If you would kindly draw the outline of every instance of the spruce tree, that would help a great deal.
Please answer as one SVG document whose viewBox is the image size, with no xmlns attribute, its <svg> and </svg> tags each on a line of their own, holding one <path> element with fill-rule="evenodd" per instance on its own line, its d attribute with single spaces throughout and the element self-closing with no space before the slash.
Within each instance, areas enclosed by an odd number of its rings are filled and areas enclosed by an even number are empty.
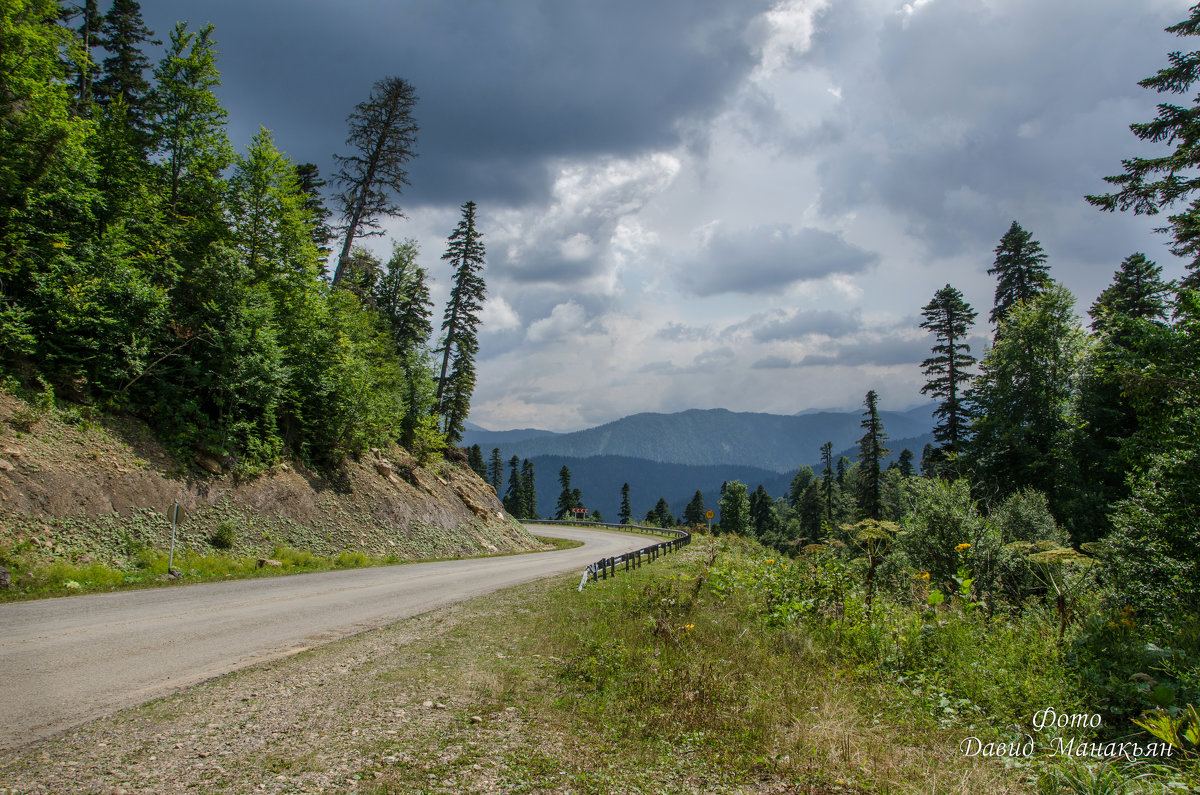
<svg viewBox="0 0 1200 795">
<path fill-rule="evenodd" d="M 912 478 L 915 474 L 915 470 L 913 465 L 914 455 L 910 449 L 904 448 L 899 455 L 898 460 L 898 467 L 902 475 L 907 478 Z"/>
<path fill-rule="evenodd" d="M 571 487 L 571 472 L 567 466 L 563 465 L 560 470 L 558 478 L 561 489 L 555 510 L 555 517 L 559 519 L 573 519 L 575 508 L 582 507 L 579 497 L 579 491 Z"/>
<path fill-rule="evenodd" d="M 697 490 L 691 500 L 685 508 L 682 519 L 684 524 L 690 526 L 702 526 L 706 524 L 706 509 L 701 491 Z"/>
<path fill-rule="evenodd" d="M 520 461 L 519 456 L 513 455 L 508 462 L 510 470 L 508 487 L 502 500 L 505 510 L 511 515 L 517 518 L 524 518 L 523 513 L 522 499 L 523 489 L 521 480 Z"/>
<path fill-rule="evenodd" d="M 1046 256 L 1038 242 L 1014 220 L 996 248 L 994 265 L 987 272 L 997 277 L 994 304 L 989 320 L 999 327 L 1011 309 L 1017 302 L 1030 300 L 1043 292 L 1049 281 Z"/>
<path fill-rule="evenodd" d="M 224 184 L 220 174 L 235 158 L 224 128 L 227 115 L 213 91 L 220 85 L 212 25 L 207 25 L 198 32 L 189 31 L 186 23 L 178 23 L 171 32 L 166 51 L 155 70 L 154 106 L 156 113 L 151 126 L 154 145 L 161 158 L 162 189 L 167 208 L 173 216 L 187 218 L 190 229 L 183 244 L 194 253 L 206 250 L 209 241 L 221 235 L 221 200 Z"/>
<path fill-rule="evenodd" d="M 441 371 L 437 392 L 438 413 L 442 418 L 447 439 L 453 442 L 459 437 L 469 411 L 469 400 L 475 384 L 474 357 L 478 350 L 477 330 L 485 292 L 485 284 L 481 274 L 484 263 L 484 247 L 475 224 L 476 203 L 469 201 L 462 206 L 462 219 L 449 239 L 448 247 L 442 259 L 448 261 L 454 269 L 453 281 L 441 328 L 443 332 L 439 351 L 442 355 Z"/>
<path fill-rule="evenodd" d="M 401 356 L 426 344 L 432 332 L 431 314 L 432 308 L 426 270 L 415 261 L 419 252 L 415 240 L 407 239 L 403 243 L 393 244 L 393 255 L 386 265 L 386 271 L 377 281 L 371 291 L 374 303 L 388 324 L 397 349 Z"/>
<path fill-rule="evenodd" d="M 824 520 L 831 528 L 833 524 L 834 488 L 835 484 L 833 458 L 833 444 L 831 440 L 821 446 L 820 450 L 823 467 L 822 478 L 822 492 L 824 497 L 825 513 Z M 839 486 L 842 478 L 839 471 L 838 480 Z"/>
<path fill-rule="evenodd" d="M 964 341 L 976 318 L 976 314 L 957 289 L 948 284 L 936 292 L 933 298 L 923 309 L 922 327 L 934 335 L 936 341 L 932 349 L 933 356 L 923 361 L 922 368 L 927 380 L 921 390 L 921 394 L 930 394 L 941 401 L 933 414 L 938 420 L 933 432 L 935 440 L 939 443 L 943 457 L 951 459 L 958 454 L 960 444 L 966 431 L 967 419 L 962 397 L 971 376 L 968 370 L 976 361 L 970 354 L 970 346 Z"/>
<path fill-rule="evenodd" d="M 126 122 L 144 152 L 149 143 L 151 108 L 151 86 L 144 74 L 151 64 L 143 50 L 144 45 L 160 45 L 143 21 L 140 5 L 136 0 L 113 0 L 112 6 L 106 14 L 100 27 L 98 44 L 110 54 L 102 62 L 101 76 L 93 85 L 96 103 L 106 108 L 119 97 L 127 108 Z"/>
<path fill-rule="evenodd" d="M 766 491 L 763 485 L 759 484 L 755 491 L 749 496 L 749 513 L 750 525 L 755 537 L 765 544 L 773 546 L 778 529 L 778 521 L 775 511 L 774 501 Z"/>
<path fill-rule="evenodd" d="M 1065 512 L 1071 517 L 1072 540 L 1078 543 L 1099 539 L 1112 529 L 1108 518 L 1116 502 L 1128 496 L 1128 476 L 1134 467 L 1137 445 L 1133 442 L 1145 420 L 1133 393 L 1145 394 L 1146 388 L 1138 382 L 1143 373 L 1154 370 L 1160 354 L 1152 342 L 1167 325 L 1170 285 L 1162 281 L 1162 269 L 1139 253 L 1125 259 L 1109 284 L 1090 309 L 1096 343 L 1085 363 L 1078 396 L 1078 430 L 1073 458 L 1079 466 L 1078 492 Z"/>
<path fill-rule="evenodd" d="M 381 216 L 403 217 L 395 198 L 408 184 L 407 164 L 413 158 L 418 126 L 412 115 L 417 98 L 413 86 L 401 78 L 388 76 L 375 83 L 368 100 L 358 104 L 347 119 L 350 130 L 346 143 L 351 147 L 352 155 L 334 155 L 339 167 L 333 179 L 342 189 L 336 197 L 341 207 L 344 237 L 333 279 L 335 285 L 343 279 L 344 265 L 357 238 L 381 234 L 380 221 Z"/>
<path fill-rule="evenodd" d="M 618 516 L 620 524 L 631 524 L 632 512 L 629 495 L 630 487 L 627 482 L 621 487 L 621 502 Z"/>
<path fill-rule="evenodd" d="M 309 213 L 311 228 L 310 237 L 320 253 L 322 263 L 327 262 L 331 250 L 330 245 L 335 235 L 327 222 L 332 213 L 325 204 L 321 190 L 327 183 L 321 176 L 317 165 L 310 163 L 301 163 L 295 167 L 301 190 L 306 197 L 305 206 Z M 325 273 L 324 264 L 321 273 Z"/>
<path fill-rule="evenodd" d="M 492 450 L 487 467 L 487 480 L 491 485 L 499 496 L 503 475 L 503 467 L 501 458 L 500 449 L 497 447 Z"/>
<path fill-rule="evenodd" d="M 1132 211 L 1136 214 L 1155 215 L 1164 209 L 1186 200 L 1200 188 L 1200 174 L 1195 170 L 1200 164 L 1200 121 L 1197 117 L 1200 98 L 1195 98 L 1187 108 L 1165 100 L 1158 105 L 1158 114 L 1153 121 L 1133 124 L 1129 127 L 1138 139 L 1158 145 L 1165 144 L 1172 147 L 1171 151 L 1149 157 L 1132 157 L 1122 161 L 1124 173 L 1104 178 L 1118 189 L 1113 193 L 1086 196 L 1087 201 L 1105 211 Z M 1188 273 L 1180 286 L 1200 289 L 1200 198 L 1196 198 L 1182 211 L 1168 217 L 1169 225 L 1161 230 L 1170 233 L 1175 240 L 1171 251 L 1178 256 L 1189 258 Z M 1200 50 L 1185 53 L 1173 52 L 1168 57 L 1170 64 L 1153 76 L 1140 81 L 1139 85 L 1165 95 L 1188 95 L 1200 74 Z M 1181 37 L 1200 36 L 1200 4 L 1192 7 L 1188 18 L 1165 29 Z"/>
<path fill-rule="evenodd" d="M 1128 333 L 1122 333 L 1118 320 L 1130 318 L 1162 323 L 1167 319 L 1171 285 L 1163 280 L 1161 267 L 1140 252 L 1126 258 L 1115 273 L 1111 284 L 1103 290 L 1089 311 L 1092 321 L 1092 328 L 1096 333 L 1114 335 L 1123 340 L 1128 338 Z"/>
<path fill-rule="evenodd" d="M 805 465 L 798 468 L 795 474 L 789 484 L 787 500 L 789 506 L 794 509 L 799 505 L 800 500 L 810 484 L 814 481 L 815 474 L 810 466 Z"/>
<path fill-rule="evenodd" d="M 878 395 L 873 389 L 867 393 L 864 403 L 865 409 L 860 425 L 866 432 L 859 442 L 859 460 L 862 465 L 859 473 L 858 492 L 858 501 L 861 518 L 878 520 L 882 518 L 883 505 L 882 500 L 882 463 L 890 451 L 882 445 L 887 439 L 877 408 Z"/>
<path fill-rule="evenodd" d="M 487 470 L 483 460 L 481 447 L 477 444 L 473 444 L 468 450 L 468 465 L 481 479 L 487 480 Z"/>
<path fill-rule="evenodd" d="M 534 466 L 528 459 L 524 459 L 522 463 L 521 476 L 521 519 L 537 519 L 537 507 Z"/>
</svg>

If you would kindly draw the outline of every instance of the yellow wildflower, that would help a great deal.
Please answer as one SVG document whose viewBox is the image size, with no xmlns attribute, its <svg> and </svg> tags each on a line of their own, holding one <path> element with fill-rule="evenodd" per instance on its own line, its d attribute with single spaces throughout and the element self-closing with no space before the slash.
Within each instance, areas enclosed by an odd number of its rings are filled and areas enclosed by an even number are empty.
<svg viewBox="0 0 1200 795">
<path fill-rule="evenodd" d="M 963 552 L 967 550 L 971 547 L 971 543 L 961 543 L 955 547 L 955 552 Z"/>
<path fill-rule="evenodd" d="M 767 559 L 766 562 L 770 564 L 773 564 L 775 561 L 775 559 Z"/>
<path fill-rule="evenodd" d="M 685 631 L 689 631 L 693 629 L 695 625 L 693 624 L 687 624 L 683 627 Z"/>
<path fill-rule="evenodd" d="M 917 576 L 917 578 L 926 582 L 930 580 L 930 574 L 926 571 L 921 571 Z"/>
</svg>

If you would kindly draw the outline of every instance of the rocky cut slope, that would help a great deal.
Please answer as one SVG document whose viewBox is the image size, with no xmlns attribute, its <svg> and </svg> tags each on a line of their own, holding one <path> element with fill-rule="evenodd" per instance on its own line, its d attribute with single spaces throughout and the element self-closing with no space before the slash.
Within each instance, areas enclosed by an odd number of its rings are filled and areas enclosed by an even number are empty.
<svg viewBox="0 0 1200 795">
<path fill-rule="evenodd" d="M 413 559 L 511 552 L 539 548 L 538 542 L 505 512 L 493 489 L 466 467 L 444 462 L 422 468 L 403 449 L 377 450 L 359 460 L 349 461 L 334 480 L 296 463 L 285 463 L 248 482 L 239 482 L 217 462 L 202 457 L 182 463 L 169 454 L 142 423 L 130 418 L 93 414 L 89 409 L 33 407 L 0 390 L 0 547 L 36 547 L 47 557 L 86 563 L 92 561 L 118 564 L 145 545 L 163 547 L 170 542 L 171 528 L 168 516 L 175 502 L 183 509 L 177 544 L 204 550 L 217 527 L 225 527 L 237 554 L 264 554 L 281 544 L 327 556 L 346 551 Z"/>
</svg>

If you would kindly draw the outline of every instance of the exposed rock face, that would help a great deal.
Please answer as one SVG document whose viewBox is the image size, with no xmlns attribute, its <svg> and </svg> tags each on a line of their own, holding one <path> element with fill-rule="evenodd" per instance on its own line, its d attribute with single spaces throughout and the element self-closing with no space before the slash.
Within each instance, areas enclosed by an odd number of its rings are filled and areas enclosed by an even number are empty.
<svg viewBox="0 0 1200 795">
<path fill-rule="evenodd" d="M 347 550 L 404 557 L 451 556 L 538 549 L 538 543 L 505 512 L 493 489 L 468 468 L 441 461 L 426 469 L 401 448 L 374 449 L 357 461 L 347 461 L 342 471 L 330 479 L 294 461 L 241 483 L 214 457 L 198 453 L 189 469 L 166 453 L 137 421 L 107 418 L 86 430 L 48 418 L 31 434 L 23 437 L 11 469 L 0 471 L 0 544 L 42 536 L 33 544 L 58 545 L 62 521 L 110 519 L 115 525 L 135 528 L 145 540 L 163 547 L 170 543 L 169 509 L 177 501 L 183 510 L 179 544 L 202 545 L 218 522 L 227 518 L 238 524 L 238 550 L 268 558 L 274 545 L 285 544 L 325 554 Z M 0 392 L 0 424 L 6 421 L 20 402 Z"/>
</svg>

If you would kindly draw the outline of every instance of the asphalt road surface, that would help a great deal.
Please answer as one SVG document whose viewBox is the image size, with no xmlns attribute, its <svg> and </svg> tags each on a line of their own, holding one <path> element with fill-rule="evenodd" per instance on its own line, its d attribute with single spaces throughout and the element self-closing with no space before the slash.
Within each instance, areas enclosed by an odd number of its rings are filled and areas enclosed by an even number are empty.
<svg viewBox="0 0 1200 795">
<path fill-rule="evenodd" d="M 386 625 L 455 602 L 558 573 L 582 569 L 590 562 L 655 543 L 645 536 L 561 526 L 537 526 L 537 533 L 584 541 L 584 546 L 566 550 L 502 557 L 401 565 L 50 599 L 0 605 L 0 749 L 17 747 L 126 707 L 133 706 L 224 673 Z"/>
</svg>

